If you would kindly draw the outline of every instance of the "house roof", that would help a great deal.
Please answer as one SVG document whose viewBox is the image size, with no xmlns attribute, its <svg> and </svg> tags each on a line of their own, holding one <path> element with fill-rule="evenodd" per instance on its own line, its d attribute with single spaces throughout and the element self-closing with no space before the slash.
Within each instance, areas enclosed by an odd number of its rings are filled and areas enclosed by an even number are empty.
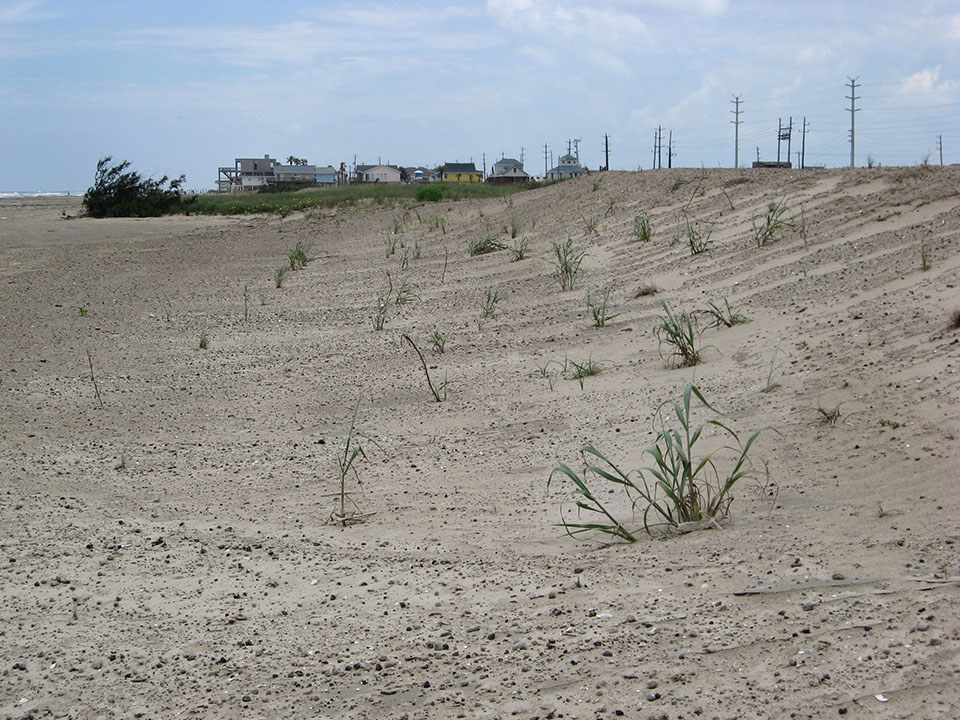
<svg viewBox="0 0 960 720">
<path fill-rule="evenodd" d="M 495 166 L 499 165 L 502 166 L 517 166 L 522 167 L 522 164 L 517 160 L 513 158 L 502 158 L 494 163 Z"/>
<path fill-rule="evenodd" d="M 503 167 L 497 168 L 497 172 L 493 173 L 493 177 L 516 176 L 522 176 L 529 177 L 529 174 L 524 171 L 519 165 L 511 165 L 507 167 Z"/>
<path fill-rule="evenodd" d="M 362 172 L 366 172 L 372 169 L 377 168 L 383 167 L 390 168 L 399 172 L 400 168 L 397 166 L 386 164 L 379 164 L 375 165 L 357 165 L 355 170 L 359 173 Z"/>
<path fill-rule="evenodd" d="M 475 164 L 471 162 L 472 163 L 446 163 L 444 167 L 446 172 L 473 173 L 479 172 L 475 166 Z"/>
</svg>

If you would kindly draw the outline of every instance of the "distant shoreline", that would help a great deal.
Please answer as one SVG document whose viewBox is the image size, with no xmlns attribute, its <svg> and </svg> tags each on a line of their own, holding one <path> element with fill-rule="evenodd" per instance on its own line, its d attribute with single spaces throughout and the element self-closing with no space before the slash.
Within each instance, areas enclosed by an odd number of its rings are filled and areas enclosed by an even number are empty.
<svg viewBox="0 0 960 720">
<path fill-rule="evenodd" d="M 71 191 L 0 191 L 0 199 L 14 199 L 23 198 L 46 197 L 82 197 L 84 193 Z"/>
</svg>

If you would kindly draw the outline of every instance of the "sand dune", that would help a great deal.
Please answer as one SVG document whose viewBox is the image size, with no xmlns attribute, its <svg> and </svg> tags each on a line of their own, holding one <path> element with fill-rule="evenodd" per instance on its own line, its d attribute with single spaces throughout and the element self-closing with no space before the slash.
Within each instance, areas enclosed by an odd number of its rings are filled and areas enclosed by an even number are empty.
<svg viewBox="0 0 960 720">
<path fill-rule="evenodd" d="M 0 202 L 0 522 L 0 717 L 702 718 L 960 717 L 959 482 L 960 330 L 948 328 L 949 314 L 960 305 L 960 168 L 830 171 L 673 171 L 598 174 L 499 200 L 246 218 L 76 219 L 77 198 Z M 557 526 L 570 486 L 546 480 L 559 461 L 576 466 L 580 447 L 592 443 L 625 469 L 648 464 L 655 410 L 693 381 L 741 434 L 771 425 L 755 444 L 754 459 L 770 473 L 740 481 L 723 530 L 709 530 L 610 546 L 595 537 L 571 539 Z M 751 322 L 703 332 L 703 364 L 679 369 L 663 359 L 652 329 L 662 303 L 691 312 L 725 300 Z M 359 400 L 357 427 L 370 436 L 354 498 L 368 519 L 346 527 L 328 523 L 337 487 L 336 453 Z M 570 237 L 587 255 L 571 292 L 552 279 L 552 243 Z M 529 242 L 529 257 L 513 263 L 507 250 L 470 258 L 466 242 L 492 232 L 508 245 L 512 223 Z M 751 219 L 783 199 L 791 228 L 758 249 Z M 418 287 L 419 301 L 392 307 L 380 332 L 371 323 L 377 297 L 406 280 Z M 274 273 L 298 240 L 309 246 L 314 260 L 274 288 Z M 612 321 L 591 328 L 585 298 L 609 287 Z M 435 403 L 405 333 L 415 340 L 448 398 Z M 601 371 L 579 382 L 561 371 L 564 361 L 596 361 Z M 634 218 L 647 212 L 655 235 L 648 244 L 634 238 Z M 687 224 L 711 239 L 706 252 L 690 255 Z M 491 287 L 503 296 L 493 316 L 481 322 L 480 307 Z M 443 355 L 429 349 L 435 327 L 448 337 Z M 648 283 L 659 293 L 634 297 Z"/>
</svg>

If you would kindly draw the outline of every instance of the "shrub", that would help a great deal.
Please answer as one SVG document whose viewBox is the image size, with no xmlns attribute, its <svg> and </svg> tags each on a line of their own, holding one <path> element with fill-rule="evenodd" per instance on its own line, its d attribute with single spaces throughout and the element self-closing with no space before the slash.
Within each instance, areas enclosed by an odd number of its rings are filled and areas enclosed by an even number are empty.
<svg viewBox="0 0 960 720">
<path fill-rule="evenodd" d="M 691 385 L 685 389 L 682 402 L 663 403 L 655 413 L 656 442 L 643 452 L 652 458 L 653 464 L 633 473 L 623 471 L 593 446 L 585 446 L 581 451 L 584 468 L 581 474 L 561 462 L 550 474 L 547 487 L 557 475 L 567 477 L 574 485 L 573 493 L 579 519 L 583 512 L 601 516 L 597 522 L 570 522 L 561 515 L 561 524 L 570 535 L 596 531 L 632 542 L 638 538 L 613 512 L 590 486 L 594 479 L 612 484 L 608 492 L 623 490 L 631 508 L 644 507 L 642 519 L 644 529 L 649 533 L 652 526 L 662 524 L 683 531 L 714 525 L 728 515 L 733 498 L 731 491 L 739 480 L 756 472 L 750 465 L 748 455 L 755 440 L 767 427 L 754 432 L 744 444 L 729 426 L 715 417 L 693 426 L 691 404 L 694 395 L 704 407 L 719 416 L 697 387 Z M 705 453 L 698 454 L 697 445 L 707 427 L 718 429 L 724 442 Z M 667 426 L 668 408 L 672 410 L 680 427 Z M 728 470 L 721 470 L 721 462 L 724 449 L 731 463 Z M 652 524 L 650 514 L 661 522 Z"/>
<path fill-rule="evenodd" d="M 166 175 L 159 180 L 143 177 L 138 173 L 129 169 L 131 164 L 126 160 L 111 166 L 112 156 L 107 156 L 98 161 L 94 185 L 88 189 L 83 198 L 83 207 L 86 214 L 95 218 L 118 217 L 136 217 L 157 216 L 182 210 L 187 205 L 182 196 L 182 187 L 185 181 L 185 175 L 170 181 Z"/>
<path fill-rule="evenodd" d="M 432 184 L 418 188 L 415 195 L 415 199 L 419 202 L 439 202 L 444 198 L 445 186 L 437 184 Z"/>
</svg>

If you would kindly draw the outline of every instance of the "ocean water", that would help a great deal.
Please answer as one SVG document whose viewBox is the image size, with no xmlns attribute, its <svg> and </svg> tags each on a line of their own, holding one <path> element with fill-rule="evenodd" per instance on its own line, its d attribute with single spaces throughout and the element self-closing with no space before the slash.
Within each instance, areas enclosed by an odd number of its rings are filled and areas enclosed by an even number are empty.
<svg viewBox="0 0 960 720">
<path fill-rule="evenodd" d="M 32 198 L 41 197 L 55 197 L 82 196 L 84 192 L 56 191 L 0 191 L 0 199 Z"/>
</svg>

